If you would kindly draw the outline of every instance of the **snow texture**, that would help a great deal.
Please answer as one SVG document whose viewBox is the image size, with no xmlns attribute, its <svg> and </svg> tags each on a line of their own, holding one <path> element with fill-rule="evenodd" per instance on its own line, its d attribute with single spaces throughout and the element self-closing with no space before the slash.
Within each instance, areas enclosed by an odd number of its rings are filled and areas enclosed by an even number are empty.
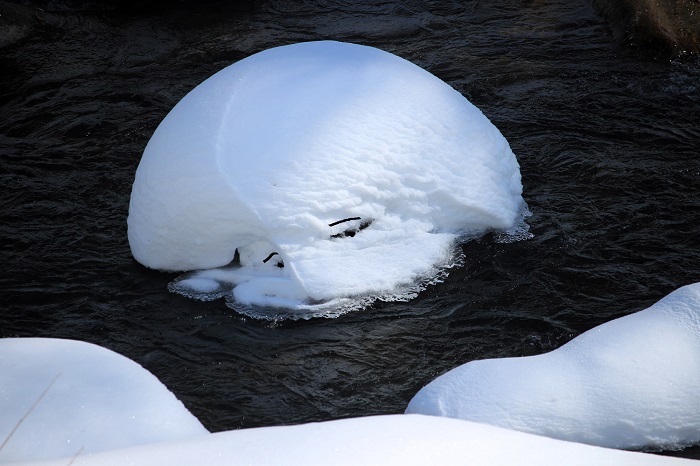
<svg viewBox="0 0 700 466">
<path fill-rule="evenodd" d="M 566 440 L 614 448 L 655 448 L 674 449 L 700 442 L 700 282 L 678 289 L 647 309 L 606 323 L 584 333 L 552 352 L 536 356 L 472 361 L 442 375 L 418 392 L 405 412 L 458 418 Z"/>
<path fill-rule="evenodd" d="M 258 428 L 224 432 L 177 441 L 129 448 L 75 457 L 71 466 L 151 466 L 155 465 L 182 466 L 202 465 L 213 466 L 245 465 L 338 466 L 376 465 L 381 466 L 469 465 L 492 466 L 516 465 L 521 466 L 575 466 L 579 465 L 652 466 L 697 465 L 696 461 L 608 449 L 546 438 L 466 421 L 417 415 L 390 415 L 340 420 L 292 426 Z M 65 466 L 67 462 L 62 460 L 33 463 L 37 466 Z"/>
<path fill-rule="evenodd" d="M 149 372 L 136 363 L 109 350 L 87 343 L 69 340 L 34 338 L 0 338 L 0 465 L 15 461 L 26 461 L 85 455 L 101 451 L 149 443 L 176 440 L 208 433 L 197 419 Z"/>
<path fill-rule="evenodd" d="M 189 271 L 231 266 L 209 274 L 189 276 L 173 285 L 173 290 L 202 299 L 215 299 L 233 290 L 234 301 L 240 305 L 273 306 L 303 311 L 352 297 L 412 295 L 401 286 L 434 278 L 452 259 L 454 241 L 462 235 L 482 234 L 488 230 L 522 232 L 524 204 L 518 163 L 506 140 L 482 113 L 449 85 L 412 63 L 376 48 L 322 40 L 285 46 L 255 54 L 216 73 L 185 96 L 162 121 L 146 147 L 133 183 L 128 221 L 128 236 L 134 258 L 145 266 L 166 271 Z"/>
</svg>

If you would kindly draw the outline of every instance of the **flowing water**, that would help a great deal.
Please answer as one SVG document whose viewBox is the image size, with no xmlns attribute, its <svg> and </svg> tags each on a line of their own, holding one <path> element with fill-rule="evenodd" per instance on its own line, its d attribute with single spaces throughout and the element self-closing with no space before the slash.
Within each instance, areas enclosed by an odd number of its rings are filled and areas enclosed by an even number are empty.
<svg viewBox="0 0 700 466">
<path fill-rule="evenodd" d="M 0 174 L 3 188 L 0 233 L 2 252 L 0 336 L 72 338 L 97 343 L 135 360 L 157 375 L 211 431 L 401 412 L 417 390 L 439 374 L 473 359 L 537 354 L 554 349 L 589 328 L 647 307 L 677 287 L 700 280 L 700 61 L 692 57 L 661 62 L 648 61 L 616 45 L 609 28 L 585 0 L 324 2 L 273 0 L 235 6 L 217 1 L 157 11 L 67 11 L 52 1 L 30 36 L 0 51 Z M 143 149 L 161 119 L 192 88 L 218 70 L 257 51 L 297 41 L 334 39 L 379 47 L 414 62 L 452 85 L 485 113 L 509 141 L 520 162 L 533 239 L 502 244 L 493 234 L 463 245 L 464 264 L 410 302 L 383 303 L 333 319 L 270 322 L 247 318 L 229 309 L 224 301 L 198 302 L 167 292 L 174 275 L 147 270 L 132 259 L 125 232 L 131 184 Z M 697 448 L 679 453 L 700 458 Z"/>
</svg>

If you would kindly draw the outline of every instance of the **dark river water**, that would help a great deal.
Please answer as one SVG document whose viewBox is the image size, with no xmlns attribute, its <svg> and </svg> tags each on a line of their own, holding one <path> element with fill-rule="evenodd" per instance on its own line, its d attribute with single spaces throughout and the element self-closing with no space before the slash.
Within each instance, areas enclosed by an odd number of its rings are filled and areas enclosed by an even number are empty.
<svg viewBox="0 0 700 466">
<path fill-rule="evenodd" d="M 473 359 L 528 355 L 550 351 L 593 326 L 645 308 L 680 286 L 700 280 L 700 63 L 697 57 L 651 62 L 615 44 L 611 31 L 586 0 L 318 2 L 282 0 L 233 7 L 227 2 L 137 12 L 97 11 L 46 11 L 31 36 L 0 51 L 0 174 L 2 181 L 0 240 L 2 251 L 0 336 L 72 338 L 96 343 L 133 359 L 155 374 L 212 431 L 402 412 L 415 392 L 442 372 Z M 168 292 L 167 285 L 177 276 L 148 270 L 132 260 L 125 232 L 131 184 L 143 149 L 161 119 L 192 88 L 218 70 L 253 53 L 286 43 L 331 38 L 378 47 L 414 62 L 450 84 L 480 108 L 508 139 L 521 165 L 525 199 L 533 214 L 528 220 L 534 238 L 504 245 L 491 235 L 464 244 L 465 264 L 409 302 L 383 303 L 333 319 L 270 322 L 243 317 L 227 307 L 224 301 L 198 302 Z M 679 454 L 700 457 L 697 447 Z"/>
</svg>

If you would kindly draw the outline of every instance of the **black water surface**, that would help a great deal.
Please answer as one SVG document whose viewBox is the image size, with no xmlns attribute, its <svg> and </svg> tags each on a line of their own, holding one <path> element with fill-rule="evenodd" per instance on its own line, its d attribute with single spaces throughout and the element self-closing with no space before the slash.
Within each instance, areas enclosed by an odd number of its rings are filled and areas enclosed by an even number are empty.
<svg viewBox="0 0 700 466">
<path fill-rule="evenodd" d="M 211 431 L 402 412 L 416 391 L 439 374 L 473 359 L 536 354 L 554 349 L 589 328 L 647 307 L 678 287 L 700 280 L 700 69 L 697 58 L 660 62 L 645 61 L 615 45 L 608 27 L 585 0 L 457 1 L 306 1 L 272 0 L 233 6 L 221 2 L 137 11 L 66 11 L 51 1 L 28 37 L 0 51 L 0 173 L 3 189 L 0 232 L 2 255 L 0 337 L 29 336 L 71 338 L 97 343 L 139 362 L 164 382 Z M 146 270 L 132 259 L 125 234 L 131 184 L 144 146 L 162 118 L 189 90 L 219 69 L 261 50 L 297 41 L 333 39 L 375 46 L 408 59 L 445 80 L 482 109 L 508 139 L 520 162 L 533 239 L 503 245 L 490 236 L 464 245 L 465 265 L 409 303 L 384 303 L 334 319 L 271 323 L 243 318 L 221 302 L 197 302 L 166 292 L 173 275 Z M 699 457 L 697 448 L 680 454 Z"/>
</svg>

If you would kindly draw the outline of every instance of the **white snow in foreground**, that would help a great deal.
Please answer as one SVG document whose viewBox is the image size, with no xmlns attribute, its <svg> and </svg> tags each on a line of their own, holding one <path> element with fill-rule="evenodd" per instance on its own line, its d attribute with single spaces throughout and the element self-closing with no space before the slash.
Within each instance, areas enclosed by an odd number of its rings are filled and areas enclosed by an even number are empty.
<svg viewBox="0 0 700 466">
<path fill-rule="evenodd" d="M 584 465 L 649 466 L 698 465 L 696 461 L 607 449 L 546 438 L 466 421 L 417 415 L 386 415 L 306 424 L 294 426 L 270 427 L 224 432 L 178 441 L 129 448 L 76 457 L 71 466 L 151 466 L 155 465 L 182 466 L 202 465 L 213 466 L 246 465 L 326 466 L 390 465 L 411 466 L 439 465 L 520 466 L 569 466 Z M 32 464 L 47 466 L 66 466 L 66 459 Z"/>
<path fill-rule="evenodd" d="M 614 448 L 675 448 L 700 443 L 700 282 L 678 289 L 647 309 L 601 325 L 586 332 L 554 351 L 539 356 L 472 361 L 442 375 L 418 392 L 407 408 L 407 413 L 418 413 L 464 419 L 555 438 Z"/>
<path fill-rule="evenodd" d="M 135 362 L 104 348 L 83 342 L 69 340 L 34 338 L 0 338 L 0 465 L 12 462 L 68 457 L 135 445 L 181 439 L 208 433 L 201 424 L 159 380 Z"/>
<path fill-rule="evenodd" d="M 524 205 L 518 163 L 505 138 L 478 109 L 443 81 L 404 59 L 372 47 L 324 41 L 290 45 L 263 51 L 223 69 L 188 93 L 161 122 L 144 151 L 133 185 L 128 221 L 128 236 L 134 258 L 147 267 L 172 271 L 211 269 L 229 265 L 238 250 L 241 266 L 204 272 L 174 284 L 174 290 L 208 300 L 233 292 L 236 303 L 309 310 L 324 303 L 341 304 L 349 297 L 410 295 L 405 286 L 434 276 L 451 261 L 455 240 L 461 235 L 481 234 L 490 229 L 505 231 L 523 228 Z"/>
<path fill-rule="evenodd" d="M 461 420 L 421 415 L 387 415 L 287 426 L 248 429 L 210 434 L 154 376 L 134 362 L 103 348 L 79 341 L 29 338 L 0 340 L 0 463 L 4 465 L 84 466 L 227 465 L 231 464 L 308 466 L 321 465 L 455 465 L 459 464 L 539 466 L 554 465 L 667 465 L 698 464 L 693 461 L 608 449 L 547 438 Z"/>
</svg>

